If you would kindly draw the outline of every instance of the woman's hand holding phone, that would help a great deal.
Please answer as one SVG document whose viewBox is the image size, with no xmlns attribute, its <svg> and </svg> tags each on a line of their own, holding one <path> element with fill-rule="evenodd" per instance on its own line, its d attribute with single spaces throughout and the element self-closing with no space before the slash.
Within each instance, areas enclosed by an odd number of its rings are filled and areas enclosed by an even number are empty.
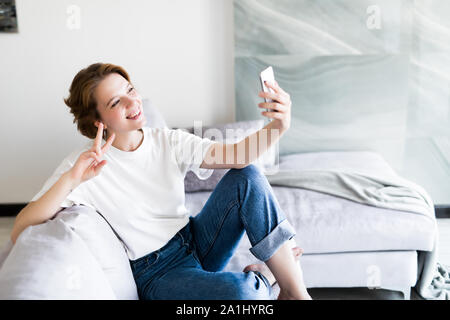
<svg viewBox="0 0 450 320">
<path fill-rule="evenodd" d="M 101 145 L 103 133 L 103 124 L 99 123 L 97 134 L 92 147 L 88 150 L 80 154 L 80 155 L 74 165 L 69 171 L 69 175 L 76 185 L 78 185 L 98 175 L 103 167 L 107 164 L 106 160 L 101 160 L 102 156 L 106 153 L 114 140 L 115 136 L 114 133 L 110 136 L 106 143 L 102 147 Z"/>
<path fill-rule="evenodd" d="M 265 102 L 259 103 L 257 107 L 265 109 L 267 110 L 260 113 L 270 119 L 275 119 L 271 122 L 274 122 L 273 127 L 276 127 L 284 131 L 289 129 L 291 121 L 291 108 L 292 102 L 290 98 L 290 95 L 283 90 L 274 79 L 272 75 L 272 81 L 264 79 L 263 72 L 260 79 L 263 83 L 269 90 L 265 91 L 263 85 L 263 91 L 259 92 L 259 96 L 265 99 Z"/>
</svg>

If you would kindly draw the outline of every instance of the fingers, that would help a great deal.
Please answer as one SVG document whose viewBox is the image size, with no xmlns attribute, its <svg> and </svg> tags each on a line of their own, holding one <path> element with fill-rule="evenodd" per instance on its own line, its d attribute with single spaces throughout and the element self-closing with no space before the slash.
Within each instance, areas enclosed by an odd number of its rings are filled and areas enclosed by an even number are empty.
<svg viewBox="0 0 450 320">
<path fill-rule="evenodd" d="M 102 122 L 100 122 L 95 140 L 94 141 L 93 148 L 98 155 L 100 156 L 101 154 L 101 143 L 103 135 L 103 129 L 104 127 Z"/>
<path fill-rule="evenodd" d="M 275 93 L 279 93 L 280 92 L 279 90 L 279 86 L 277 86 L 276 87 L 275 82 L 266 81 L 263 83 L 267 86 L 266 87 L 273 89 Z"/>
<path fill-rule="evenodd" d="M 105 166 L 107 162 L 106 160 L 103 160 L 100 162 L 95 166 L 94 167 L 94 171 L 95 175 L 98 175 L 103 167 Z"/>
<path fill-rule="evenodd" d="M 271 88 L 276 93 L 269 92 L 265 92 L 263 91 L 259 92 L 259 96 L 264 98 L 268 98 L 277 101 L 282 104 L 286 104 L 286 105 L 290 103 L 290 95 L 283 90 L 278 84 L 276 81 L 274 83 L 268 82 L 266 81 L 265 83 L 267 87 Z"/>
<path fill-rule="evenodd" d="M 272 82 L 268 81 L 265 81 L 265 85 L 269 88 L 273 89 L 275 93 L 278 93 L 279 94 L 283 92 L 283 91 L 276 81 Z"/>
<path fill-rule="evenodd" d="M 287 107 L 284 105 L 276 103 L 259 103 L 258 106 L 259 108 L 270 109 L 281 112 L 283 112 L 287 111 Z"/>
<path fill-rule="evenodd" d="M 112 144 L 115 138 L 115 134 L 114 133 L 111 135 L 103 146 L 101 146 L 101 142 L 103 137 L 103 132 L 104 124 L 100 122 L 97 133 L 96 137 L 95 137 L 93 145 L 92 150 L 96 152 L 99 157 L 100 157 L 105 153 L 106 153 Z"/>
<path fill-rule="evenodd" d="M 102 153 L 102 154 L 106 153 L 112 144 L 115 138 L 115 133 L 113 133 L 108 139 L 106 143 L 105 143 L 101 149 Z"/>
<path fill-rule="evenodd" d="M 289 102 L 289 98 L 287 95 L 277 94 L 279 93 L 263 92 L 263 91 L 258 94 L 260 97 L 267 98 L 271 99 L 282 104 L 288 104 Z"/>
<path fill-rule="evenodd" d="M 266 117 L 280 120 L 284 120 L 285 116 L 284 113 L 278 112 L 270 112 L 264 111 L 266 112 L 262 112 L 262 115 L 266 116 Z"/>
<path fill-rule="evenodd" d="M 97 162 L 97 163 L 101 162 L 101 160 L 99 156 L 98 156 L 96 152 L 91 151 L 87 151 L 86 154 L 87 159 L 92 159 L 92 160 Z"/>
<path fill-rule="evenodd" d="M 277 81 L 274 81 L 273 86 L 272 88 L 277 92 L 278 92 L 283 95 L 289 96 L 289 94 L 282 89 L 279 85 Z"/>
</svg>

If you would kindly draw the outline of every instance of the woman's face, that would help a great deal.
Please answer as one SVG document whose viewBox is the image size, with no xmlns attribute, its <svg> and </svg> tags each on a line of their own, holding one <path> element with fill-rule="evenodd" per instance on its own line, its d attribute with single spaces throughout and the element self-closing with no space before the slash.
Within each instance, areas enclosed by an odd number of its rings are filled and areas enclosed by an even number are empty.
<svg viewBox="0 0 450 320">
<path fill-rule="evenodd" d="M 144 114 L 142 106 L 142 99 L 133 86 L 123 77 L 116 73 L 112 73 L 103 79 L 98 85 L 95 90 L 94 95 L 97 101 L 97 109 L 100 115 L 101 120 L 109 133 L 113 133 L 119 134 L 136 130 L 142 128 L 145 124 L 146 120 Z"/>
</svg>

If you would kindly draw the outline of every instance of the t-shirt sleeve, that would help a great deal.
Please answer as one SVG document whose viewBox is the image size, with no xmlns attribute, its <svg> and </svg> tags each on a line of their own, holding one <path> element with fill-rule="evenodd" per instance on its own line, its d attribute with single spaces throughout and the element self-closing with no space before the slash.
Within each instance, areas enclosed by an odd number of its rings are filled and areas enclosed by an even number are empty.
<svg viewBox="0 0 450 320">
<path fill-rule="evenodd" d="M 72 153 L 69 157 L 65 158 L 50 177 L 44 184 L 40 191 L 33 197 L 31 201 L 35 201 L 39 199 L 43 195 L 56 183 L 59 178 L 73 166 L 79 155 L 82 151 Z M 60 205 L 60 207 L 65 207 L 63 208 L 74 206 L 72 205 L 84 204 L 88 205 L 87 201 L 83 191 L 82 184 L 72 191 Z"/>
<path fill-rule="evenodd" d="M 169 140 L 170 146 L 173 151 L 178 165 L 183 176 L 190 170 L 194 172 L 198 178 L 204 180 L 210 177 L 213 173 L 213 169 L 209 169 L 199 168 L 208 151 L 211 146 L 216 143 L 216 142 L 207 138 L 202 138 L 181 129 L 177 129 L 175 130 L 168 130 Z"/>
</svg>

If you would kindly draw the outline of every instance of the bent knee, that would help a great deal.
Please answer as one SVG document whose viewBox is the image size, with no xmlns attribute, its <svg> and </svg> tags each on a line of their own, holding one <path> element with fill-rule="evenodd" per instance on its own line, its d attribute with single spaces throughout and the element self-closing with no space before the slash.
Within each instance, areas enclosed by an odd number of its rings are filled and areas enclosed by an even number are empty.
<svg viewBox="0 0 450 320">
<path fill-rule="evenodd" d="M 245 167 L 240 169 L 232 169 L 228 172 L 233 175 L 234 174 L 242 177 L 242 176 L 250 180 L 254 180 L 262 177 L 266 178 L 265 177 L 259 168 L 253 164 L 250 164 Z"/>
<path fill-rule="evenodd" d="M 259 168 L 255 165 L 254 164 L 250 164 L 245 167 L 238 169 L 231 169 L 231 171 L 236 171 L 242 174 L 246 175 L 250 175 L 261 174 L 261 172 Z"/>
</svg>

